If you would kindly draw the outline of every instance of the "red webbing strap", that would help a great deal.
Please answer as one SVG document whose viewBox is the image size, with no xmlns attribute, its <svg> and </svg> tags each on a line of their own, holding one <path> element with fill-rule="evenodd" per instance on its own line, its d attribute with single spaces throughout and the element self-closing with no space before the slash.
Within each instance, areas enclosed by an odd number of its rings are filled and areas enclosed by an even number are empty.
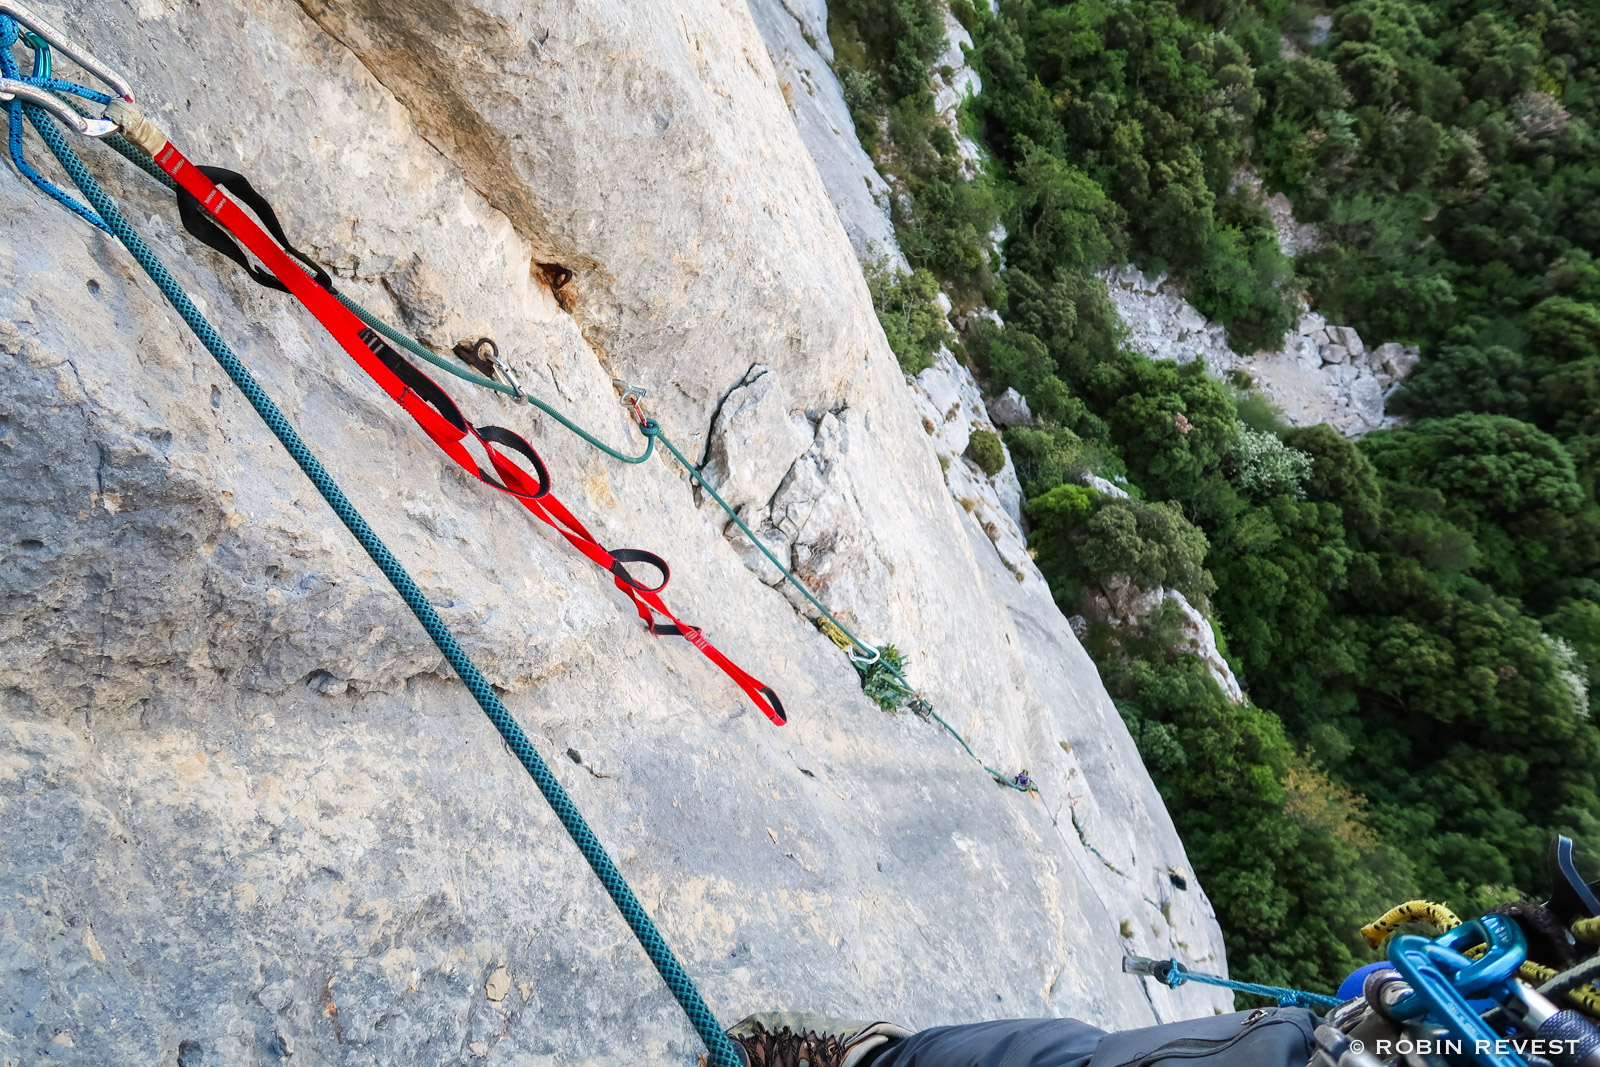
<svg viewBox="0 0 1600 1067">
<path fill-rule="evenodd" d="M 468 423 L 442 389 L 408 363 L 400 369 L 434 400 L 432 404 L 386 363 L 380 352 L 386 348 L 357 316 L 303 270 L 264 230 L 197 167 L 168 142 L 155 156 L 155 162 L 198 202 L 211 217 L 238 240 L 315 316 L 353 360 L 392 398 L 451 459 L 485 483 L 518 499 L 529 511 L 549 525 L 598 566 L 612 574 L 616 586 L 628 596 L 652 633 L 677 632 L 723 670 L 776 725 L 787 721 L 782 705 L 773 690 L 741 669 L 706 640 L 700 630 L 677 620 L 657 595 L 667 579 L 666 564 L 650 553 L 617 551 L 663 570 L 662 586 L 647 588 L 632 581 L 617 555 L 610 552 L 550 493 L 543 465 L 527 442 L 501 427 L 475 427 Z M 539 470 L 538 484 L 494 447 L 491 440 L 525 452 Z M 489 477 L 463 443 L 469 435 L 482 447 L 500 480 Z M 653 611 L 671 620 L 670 624 L 656 625 Z"/>
</svg>

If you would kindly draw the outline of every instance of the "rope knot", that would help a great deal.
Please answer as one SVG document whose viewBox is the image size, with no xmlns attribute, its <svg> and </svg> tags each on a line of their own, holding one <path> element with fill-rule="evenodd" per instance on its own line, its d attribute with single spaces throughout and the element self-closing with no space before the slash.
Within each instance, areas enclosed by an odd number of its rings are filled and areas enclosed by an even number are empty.
<svg viewBox="0 0 1600 1067">
<path fill-rule="evenodd" d="M 9 50 L 17 41 L 19 37 L 19 28 L 14 19 L 6 15 L 0 15 L 0 48 Z"/>
</svg>

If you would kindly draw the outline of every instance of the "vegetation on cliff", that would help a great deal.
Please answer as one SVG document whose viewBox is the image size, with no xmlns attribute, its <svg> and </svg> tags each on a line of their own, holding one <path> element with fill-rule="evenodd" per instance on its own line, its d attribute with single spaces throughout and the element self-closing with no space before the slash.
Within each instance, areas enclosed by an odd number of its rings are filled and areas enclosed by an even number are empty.
<svg viewBox="0 0 1600 1067">
<path fill-rule="evenodd" d="M 1253 980 L 1327 988 L 1367 955 L 1354 930 L 1398 898 L 1432 895 L 1465 912 L 1543 892 L 1542 849 L 1557 830 L 1600 850 L 1600 740 L 1590 696 L 1600 665 L 1600 293 L 1595 14 L 1559 0 L 1357 0 L 1325 10 L 1283 0 L 1003 0 L 993 16 L 984 1 L 951 0 L 951 11 L 972 34 L 984 91 L 962 110 L 986 157 L 976 177 L 966 176 L 955 137 L 935 113 L 928 68 L 942 49 L 940 0 L 836 0 L 831 25 L 843 82 L 864 142 L 896 183 L 895 221 L 908 257 L 965 311 L 986 303 L 1004 319 L 968 318 L 962 349 L 995 392 L 1011 385 L 1028 397 L 1036 422 L 1005 434 L 1025 490 L 1037 559 L 1065 610 L 1114 571 L 1177 589 L 1208 610 L 1250 701 L 1230 704 L 1198 659 L 1173 652 L 1177 617 L 1162 610 L 1137 634 L 1096 625 L 1086 640 L 1174 815 L 1228 937 L 1232 970 Z M 1424 362 L 1391 406 L 1416 420 L 1353 443 L 1326 427 L 1286 429 L 1262 401 L 1192 365 L 1155 362 L 1125 346 L 1096 268 L 1128 260 L 1182 278 L 1191 301 L 1244 349 L 1277 346 L 1301 297 L 1370 341 L 1420 343 Z M 1322 243 L 1292 261 L 1279 250 L 1270 218 L 1243 166 L 1320 228 Z M 1079 484 L 1085 471 L 1127 476 L 1136 499 L 1111 500 Z M 987 244 L 997 222 L 1010 234 L 999 251 Z"/>
</svg>

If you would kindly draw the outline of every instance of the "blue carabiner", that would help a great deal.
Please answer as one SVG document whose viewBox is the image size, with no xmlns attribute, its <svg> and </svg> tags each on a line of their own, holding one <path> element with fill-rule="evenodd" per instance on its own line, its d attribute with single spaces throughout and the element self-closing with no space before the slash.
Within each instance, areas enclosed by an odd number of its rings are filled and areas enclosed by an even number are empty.
<svg viewBox="0 0 1600 1067">
<path fill-rule="evenodd" d="M 1488 996 L 1503 1003 L 1510 990 L 1510 984 L 1527 955 L 1527 941 L 1519 926 L 1504 916 L 1490 915 L 1461 925 L 1434 940 L 1414 935 L 1401 935 L 1390 941 L 1389 960 L 1414 991 L 1389 1008 L 1390 1015 L 1402 1020 L 1426 1017 L 1443 1026 L 1484 1067 L 1527 1067 L 1519 1056 L 1498 1050 L 1505 1047 L 1500 1038 L 1467 1003 L 1468 996 Z M 1479 944 L 1488 946 L 1480 959 L 1465 956 L 1460 950 Z"/>
</svg>

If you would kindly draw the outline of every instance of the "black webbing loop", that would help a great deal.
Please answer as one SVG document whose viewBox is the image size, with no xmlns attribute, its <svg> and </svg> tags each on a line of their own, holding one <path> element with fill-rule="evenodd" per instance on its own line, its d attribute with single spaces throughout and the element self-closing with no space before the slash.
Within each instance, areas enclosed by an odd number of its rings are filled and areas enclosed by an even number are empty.
<svg viewBox="0 0 1600 1067">
<path fill-rule="evenodd" d="M 431 379 L 392 348 L 371 328 L 363 328 L 358 337 L 376 357 L 415 394 L 435 410 L 464 436 L 469 430 L 469 425 L 452 398 Z"/>
<path fill-rule="evenodd" d="M 551 482 L 549 473 L 539 454 L 524 438 L 514 432 L 502 427 L 491 425 L 473 427 L 480 440 L 507 447 L 517 452 L 532 463 L 539 483 L 539 488 L 530 498 L 537 499 L 550 494 Z M 506 491 L 520 497 L 526 497 L 530 495 L 501 486 Z"/>
<path fill-rule="evenodd" d="M 769 686 L 763 686 L 759 691 L 768 701 L 772 707 L 778 724 L 783 725 L 787 723 L 787 715 L 782 703 L 773 689 Z"/>
<path fill-rule="evenodd" d="M 607 550 L 614 560 L 609 569 L 612 574 L 633 588 L 642 592 L 655 593 L 665 588 L 670 579 L 670 570 L 664 559 L 657 555 L 643 550 L 629 549 Z M 658 569 L 662 576 L 661 582 L 654 587 L 647 586 L 634 579 L 623 565 L 625 563 L 643 563 Z"/>
<path fill-rule="evenodd" d="M 428 376 L 405 359 L 370 328 L 364 328 L 358 336 L 373 354 L 415 395 L 420 398 L 451 424 L 463 438 L 470 432 L 487 448 L 491 443 L 513 449 L 533 464 L 540 488 L 534 493 L 527 493 L 511 488 L 489 473 L 475 466 L 476 476 L 482 481 L 503 492 L 521 499 L 535 500 L 548 495 L 552 483 L 548 470 L 535 449 L 522 436 L 502 427 L 490 425 L 478 427 L 469 424 L 451 397 Z"/>
<path fill-rule="evenodd" d="M 180 187 L 175 191 L 181 220 L 187 231 L 197 239 L 240 265 L 256 283 L 268 288 L 287 293 L 289 288 L 269 271 L 254 264 L 230 234 L 221 228 L 193 195 Z M 290 243 L 270 203 L 253 188 L 244 176 L 224 168 L 197 166 L 198 170 L 217 185 L 231 193 L 253 211 L 264 227 L 285 251 L 308 267 L 317 283 L 332 292 L 332 277 L 317 263 Z"/>
</svg>

